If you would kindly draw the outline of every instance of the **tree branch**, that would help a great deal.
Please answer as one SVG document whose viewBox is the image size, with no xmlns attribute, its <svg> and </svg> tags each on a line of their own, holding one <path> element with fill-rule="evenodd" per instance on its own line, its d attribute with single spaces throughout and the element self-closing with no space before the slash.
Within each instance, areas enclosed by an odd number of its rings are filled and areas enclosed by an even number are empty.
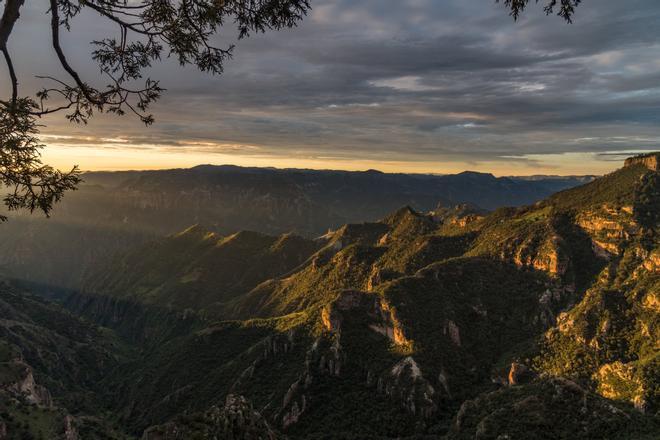
<svg viewBox="0 0 660 440">
<path fill-rule="evenodd" d="M 7 48 L 5 47 L 0 49 L 4 56 L 5 60 L 9 73 L 12 86 L 12 98 L 10 104 L 11 108 L 15 108 L 18 96 L 18 82 L 17 78 L 12 61 Z"/>
<path fill-rule="evenodd" d="M 0 49 L 5 49 L 9 36 L 13 30 L 13 26 L 20 16 L 20 7 L 24 4 L 24 0 L 6 0 L 4 11 L 1 19 L 0 20 Z"/>
<path fill-rule="evenodd" d="M 11 108 L 15 108 L 16 106 L 18 95 L 18 82 L 13 63 L 7 48 L 7 42 L 15 23 L 20 16 L 20 8 L 23 4 L 25 0 L 6 0 L 4 11 L 1 19 L 0 20 L 0 51 L 2 51 L 9 72 L 12 88 Z"/>
<path fill-rule="evenodd" d="M 87 85 L 83 83 L 78 74 L 69 64 L 61 48 L 59 38 L 59 34 L 60 20 L 58 10 L 57 0 L 50 0 L 51 10 L 51 23 L 52 45 L 62 66 L 73 79 L 85 97 L 89 102 L 100 106 L 100 103 L 92 96 L 88 89 Z"/>
</svg>

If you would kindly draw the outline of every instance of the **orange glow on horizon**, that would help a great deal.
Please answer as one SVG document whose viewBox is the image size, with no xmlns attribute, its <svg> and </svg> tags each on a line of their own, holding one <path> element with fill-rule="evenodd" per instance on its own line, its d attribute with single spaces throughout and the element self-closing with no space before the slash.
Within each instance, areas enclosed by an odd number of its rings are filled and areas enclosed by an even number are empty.
<svg viewBox="0 0 660 440">
<path fill-rule="evenodd" d="M 529 155 L 524 157 L 498 160 L 468 161 L 459 159 L 443 160 L 377 160 L 360 158 L 354 159 L 339 157 L 298 157 L 270 154 L 241 154 L 238 148 L 229 153 L 207 152 L 192 148 L 170 148 L 159 146 L 128 147 L 119 139 L 108 140 L 108 144 L 100 147 L 59 144 L 55 141 L 43 150 L 43 162 L 65 171 L 75 164 L 85 171 L 112 171 L 187 168 L 202 164 L 231 165 L 255 167 L 329 169 L 356 171 L 374 169 L 385 172 L 451 174 L 468 170 L 494 174 L 495 176 L 544 174 L 549 175 L 567 175 L 604 174 L 620 167 L 623 162 L 616 160 L 598 160 L 594 153 L 580 153 L 537 155 Z"/>
</svg>

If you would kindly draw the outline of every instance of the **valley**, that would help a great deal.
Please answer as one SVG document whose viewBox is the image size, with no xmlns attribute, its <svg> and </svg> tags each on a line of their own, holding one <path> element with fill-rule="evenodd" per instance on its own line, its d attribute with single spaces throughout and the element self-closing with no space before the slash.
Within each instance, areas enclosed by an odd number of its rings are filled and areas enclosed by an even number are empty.
<svg viewBox="0 0 660 440">
<path fill-rule="evenodd" d="M 628 160 L 621 169 L 598 178 L 524 180 L 471 173 L 443 176 L 199 167 L 187 171 L 96 173 L 47 220 L 17 217 L 1 226 L 3 282 L 0 286 L 0 439 L 140 439 L 144 440 L 249 439 L 657 439 L 660 431 L 660 176 L 657 153 Z"/>
<path fill-rule="evenodd" d="M 57 205 L 49 218 L 24 212 L 7 213 L 11 219 L 0 227 L 0 246 L 6 250 L 0 257 L 0 268 L 5 276 L 31 281 L 54 291 L 80 288 L 88 269 L 119 253 L 127 252 L 135 245 L 180 232 L 194 225 L 201 225 L 209 231 L 226 236 L 243 230 L 272 235 L 291 233 L 307 238 L 314 238 L 348 223 L 378 220 L 406 204 L 424 213 L 441 206 L 467 204 L 485 209 L 533 203 L 557 191 L 589 181 L 593 176 L 569 177 L 497 178 L 490 174 L 469 172 L 453 175 L 388 174 L 375 171 L 357 172 L 235 167 L 206 165 L 188 169 L 124 172 L 85 172 L 80 189 L 71 192 Z"/>
</svg>

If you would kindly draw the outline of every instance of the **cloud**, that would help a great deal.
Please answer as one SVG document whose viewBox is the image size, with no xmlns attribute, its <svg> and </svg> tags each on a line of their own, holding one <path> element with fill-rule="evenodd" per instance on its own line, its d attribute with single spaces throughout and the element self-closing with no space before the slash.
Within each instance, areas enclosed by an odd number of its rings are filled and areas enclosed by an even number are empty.
<svg viewBox="0 0 660 440">
<path fill-rule="evenodd" d="M 658 149 L 660 134 L 660 64 L 657 60 L 660 36 L 655 30 L 660 16 L 657 0 L 603 0 L 581 5 L 572 26 L 543 14 L 541 8 L 530 8 L 522 19 L 514 23 L 503 8 L 490 0 L 406 0 L 328 0 L 315 4 L 312 14 L 296 29 L 254 36 L 238 43 L 235 58 L 227 63 L 224 75 L 215 77 L 180 68 L 170 60 L 149 72 L 169 90 L 154 110 L 158 123 L 147 129 L 127 117 L 98 116 L 88 127 L 72 127 L 59 116 L 48 117 L 45 133 L 56 136 L 71 134 L 89 144 L 110 144 L 118 148 L 150 144 L 186 151 L 219 151 L 225 154 L 303 155 L 311 158 L 340 157 L 358 160 L 508 162 L 513 157 L 533 156 L 532 167 L 544 155 L 587 152 L 598 153 L 628 149 Z M 12 42 L 14 52 L 44 56 L 18 56 L 19 69 L 26 77 L 23 87 L 37 87 L 30 74 L 57 72 L 57 62 L 43 48 L 43 41 L 29 35 L 41 35 L 43 11 L 32 5 Z M 89 14 L 75 21 L 67 49 L 69 57 L 93 81 L 101 81 L 86 55 L 92 49 L 84 43 L 111 29 Z M 230 43 L 234 34 L 223 30 L 223 41 Z"/>
</svg>

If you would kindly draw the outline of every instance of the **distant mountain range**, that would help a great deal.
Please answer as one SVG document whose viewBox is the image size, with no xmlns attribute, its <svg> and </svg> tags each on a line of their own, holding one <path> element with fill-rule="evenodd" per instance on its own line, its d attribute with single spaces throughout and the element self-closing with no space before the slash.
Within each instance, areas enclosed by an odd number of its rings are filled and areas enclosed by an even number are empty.
<svg viewBox="0 0 660 440">
<path fill-rule="evenodd" d="M 198 223 L 213 232 L 227 234 L 247 230 L 270 234 L 293 232 L 306 237 L 314 237 L 347 223 L 377 220 L 405 204 L 422 212 L 434 209 L 438 203 L 448 206 L 465 203 L 488 209 L 532 203 L 560 190 L 589 181 L 592 177 L 538 178 L 531 180 L 516 178 L 497 178 L 489 174 L 469 172 L 453 175 L 387 174 L 372 170 L 360 172 L 257 168 L 203 165 L 194 168 L 156 171 L 98 172 L 84 174 L 85 182 L 78 191 L 68 193 L 49 219 L 11 213 L 9 222 L 0 226 L 0 245 L 5 250 L 0 257 L 0 270 L 6 270 L 8 275 L 61 287 L 78 287 L 87 268 L 115 253 L 128 249 L 131 245 L 179 231 Z"/>
<path fill-rule="evenodd" d="M 253 439 L 495 439 L 656 440 L 660 433 L 660 177 L 657 154 L 628 161 L 623 169 L 525 206 L 501 208 L 489 213 L 472 206 L 441 207 L 424 213 L 405 205 L 376 221 L 347 224 L 316 237 L 256 232 L 221 233 L 199 226 L 137 244 L 101 264 L 91 264 L 81 280 L 82 289 L 60 296 L 60 305 L 37 297 L 11 282 L 0 285 L 0 430 L 13 438 L 144 440 Z"/>
<path fill-rule="evenodd" d="M 280 233 L 293 232 L 308 236 L 315 236 L 347 223 L 359 221 L 373 221 L 402 206 L 406 205 L 423 212 L 431 210 L 439 203 L 444 205 L 469 204 L 490 210 L 505 206 L 517 206 L 532 203 L 558 191 L 588 182 L 593 176 L 546 177 L 536 176 L 532 178 L 505 177 L 497 178 L 490 174 L 467 171 L 456 175 L 391 174 L 371 170 L 360 172 L 321 170 L 250 168 L 223 166 L 201 165 L 190 169 L 105 173 L 89 173 L 85 175 L 86 185 L 78 195 L 73 195 L 59 210 L 59 216 L 75 215 L 76 208 L 84 209 L 91 200 L 81 200 L 82 193 L 98 205 L 112 207 L 112 212 L 96 213 L 107 221 L 128 224 L 153 231 L 173 233 L 198 222 L 218 233 L 232 233 L 241 230 L 252 230 L 265 233 Z"/>
</svg>

